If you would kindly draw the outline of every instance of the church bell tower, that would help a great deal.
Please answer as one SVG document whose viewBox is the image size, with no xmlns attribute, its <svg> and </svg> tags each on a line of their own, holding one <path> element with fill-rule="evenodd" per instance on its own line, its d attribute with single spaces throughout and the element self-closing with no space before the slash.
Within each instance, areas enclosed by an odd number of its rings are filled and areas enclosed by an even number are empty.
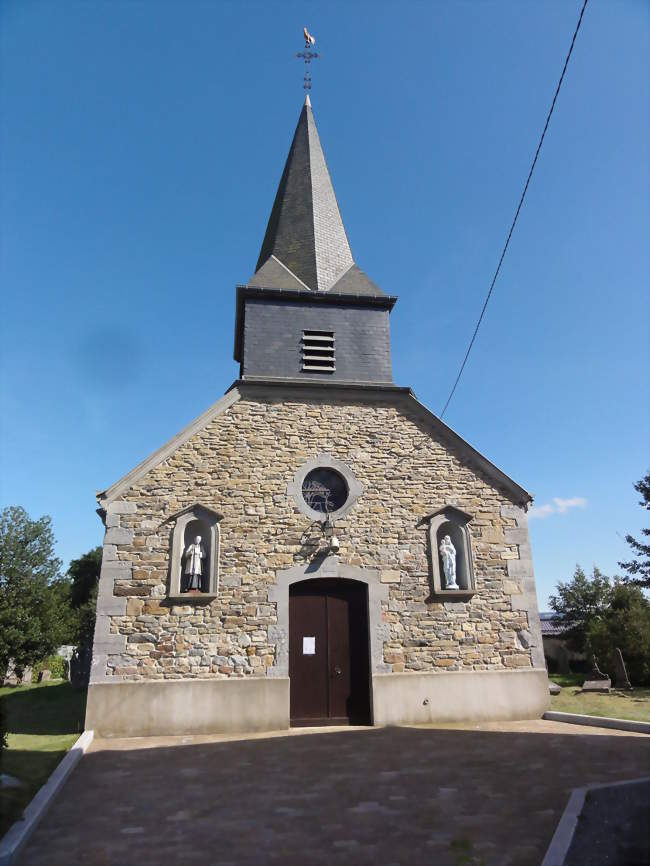
<svg viewBox="0 0 650 866">
<path fill-rule="evenodd" d="M 308 94 L 300 115 L 275 199 L 254 274 L 245 285 L 238 286 L 234 358 L 240 363 L 240 380 L 367 384 L 392 385 L 389 314 L 398 298 L 387 295 L 355 264 L 319 138 Z"/>
</svg>

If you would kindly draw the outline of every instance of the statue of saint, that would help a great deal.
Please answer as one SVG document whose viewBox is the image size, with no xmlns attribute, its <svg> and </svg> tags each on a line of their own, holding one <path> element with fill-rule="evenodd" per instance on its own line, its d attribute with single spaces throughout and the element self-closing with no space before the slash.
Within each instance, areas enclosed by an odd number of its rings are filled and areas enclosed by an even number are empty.
<svg viewBox="0 0 650 866">
<path fill-rule="evenodd" d="M 187 546 L 183 554 L 185 561 L 185 575 L 189 577 L 187 591 L 201 591 L 202 587 L 202 562 L 206 557 L 205 549 L 203 545 L 201 536 L 196 536 L 193 543 Z"/>
<path fill-rule="evenodd" d="M 445 589 L 455 590 L 459 589 L 456 579 L 456 550 L 449 535 L 445 535 L 441 541 L 439 549 L 443 565 L 445 580 Z"/>
</svg>

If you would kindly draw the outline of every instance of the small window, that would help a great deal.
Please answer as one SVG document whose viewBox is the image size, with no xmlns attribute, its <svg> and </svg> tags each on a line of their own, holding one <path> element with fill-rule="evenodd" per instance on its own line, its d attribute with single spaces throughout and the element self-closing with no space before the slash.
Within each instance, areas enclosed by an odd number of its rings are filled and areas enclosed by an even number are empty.
<svg viewBox="0 0 650 866">
<path fill-rule="evenodd" d="M 302 341 L 302 371 L 335 372 L 335 342 L 334 333 L 330 331 L 303 331 Z"/>
</svg>

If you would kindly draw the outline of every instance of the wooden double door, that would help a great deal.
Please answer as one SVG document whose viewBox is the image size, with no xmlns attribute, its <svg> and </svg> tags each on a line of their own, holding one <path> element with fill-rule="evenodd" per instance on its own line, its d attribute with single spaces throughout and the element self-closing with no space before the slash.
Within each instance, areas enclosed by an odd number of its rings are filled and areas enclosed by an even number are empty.
<svg viewBox="0 0 650 866">
<path fill-rule="evenodd" d="M 319 578 L 290 585 L 289 608 L 289 648 L 290 712 L 292 725 L 348 724 L 370 724 L 370 675 L 367 585 L 355 581 Z"/>
</svg>

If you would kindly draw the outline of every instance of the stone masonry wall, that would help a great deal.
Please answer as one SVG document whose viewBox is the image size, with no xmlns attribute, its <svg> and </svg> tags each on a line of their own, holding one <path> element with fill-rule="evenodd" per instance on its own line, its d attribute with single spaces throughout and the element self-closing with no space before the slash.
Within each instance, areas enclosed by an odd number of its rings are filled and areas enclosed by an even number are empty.
<svg viewBox="0 0 650 866">
<path fill-rule="evenodd" d="M 393 405 L 323 397 L 318 401 L 242 397 L 108 506 L 93 679 L 128 679 L 218 678 L 267 675 L 274 662 L 274 644 L 269 635 L 276 622 L 276 607 L 267 596 L 277 570 L 294 566 L 310 556 L 309 537 L 313 526 L 286 494 L 287 484 L 304 461 L 325 452 L 345 462 L 366 490 L 351 510 L 336 526 L 340 563 L 378 569 L 389 590 L 382 614 L 390 634 L 383 647 L 386 671 L 449 671 L 529 668 L 534 658 L 525 595 L 535 588 L 525 560 L 529 545 L 524 512 L 478 471 L 463 464 L 452 446 L 437 438 L 423 439 L 424 423 Z M 209 603 L 183 603 L 166 598 L 173 514 L 198 502 L 222 515 L 218 597 Z M 422 517 L 449 503 L 475 515 L 470 527 L 477 591 L 469 602 L 432 602 L 426 526 Z"/>
</svg>

